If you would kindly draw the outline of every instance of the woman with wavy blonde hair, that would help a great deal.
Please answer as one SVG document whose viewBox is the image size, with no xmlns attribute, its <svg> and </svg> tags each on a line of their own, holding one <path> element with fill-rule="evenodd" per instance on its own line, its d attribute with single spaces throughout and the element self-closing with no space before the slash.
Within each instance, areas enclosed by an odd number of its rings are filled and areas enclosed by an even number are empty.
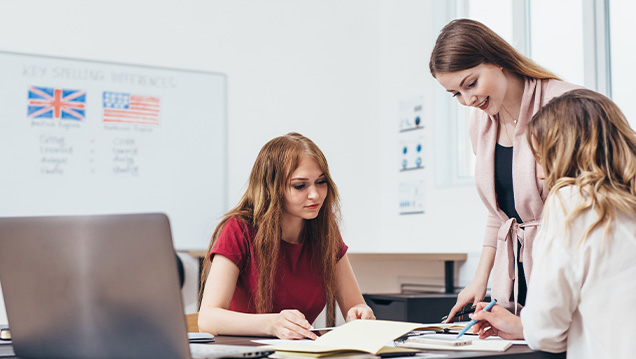
<svg viewBox="0 0 636 359">
<path fill-rule="evenodd" d="M 543 109 L 537 120 L 530 123 L 526 134 L 529 141 L 533 138 L 540 139 L 536 146 L 532 146 L 533 152 L 542 168 L 547 168 L 546 185 L 550 190 L 550 194 L 558 194 L 563 187 L 574 186 L 578 188 L 581 196 L 587 198 L 566 217 L 566 224 L 569 228 L 576 217 L 588 210 L 593 209 L 598 215 L 598 219 L 585 230 L 580 239 L 581 243 L 596 228 L 604 226 L 605 234 L 609 234 L 612 223 L 616 218 L 618 212 L 636 213 L 636 139 L 634 132 L 617 106 L 603 95 L 587 90 L 578 90 L 569 93 L 561 98 L 558 103 Z"/>
<path fill-rule="evenodd" d="M 540 110 L 529 124 L 526 135 L 535 156 L 542 169 L 539 174 L 545 178 L 549 193 L 539 232 L 534 246 L 535 268 L 528 290 L 527 301 L 519 319 L 496 305 L 491 312 L 478 311 L 472 318 L 480 321 L 475 328 L 482 338 L 493 335 L 511 339 L 525 339 L 532 348 L 552 352 L 566 352 L 569 358 L 630 358 L 636 350 L 636 342 L 606 329 L 615 325 L 617 319 L 632 323 L 636 316 L 630 309 L 636 301 L 636 135 L 616 105 L 607 97 L 589 90 L 574 90 L 554 99 Z M 478 309 L 484 308 L 485 303 L 480 303 Z"/>
<path fill-rule="evenodd" d="M 481 199 L 488 211 L 482 252 L 474 279 L 459 293 L 457 301 L 448 315 L 450 322 L 456 313 L 470 303 L 476 303 L 484 299 L 489 279 L 491 283 L 491 297 L 516 314 L 525 303 L 527 289 L 526 282 L 530 280 L 533 264 L 532 249 L 547 192 L 544 183 L 536 177 L 537 164 L 525 139 L 524 131 L 532 116 L 552 98 L 579 87 L 562 81 L 557 76 L 521 54 L 488 27 L 476 21 L 468 19 L 455 19 L 445 26 L 438 37 L 430 58 L 429 68 L 432 75 L 460 104 L 475 108 L 470 120 L 469 133 L 475 157 L 475 183 Z"/>
<path fill-rule="evenodd" d="M 346 320 L 359 319 L 374 319 L 372 311 L 364 302 L 346 254 L 347 246 L 343 243 L 338 229 L 339 213 L 339 200 L 337 188 L 330 175 L 327 162 L 322 152 L 311 140 L 297 133 L 291 133 L 273 139 L 263 146 L 252 169 L 247 190 L 237 206 L 226 214 L 215 230 L 204 262 L 200 297 L 201 301 L 198 325 L 200 330 L 214 334 L 273 336 L 285 339 L 317 338 L 310 330 L 311 324 L 327 304 L 329 318 L 334 314 L 334 302 L 337 301 Z"/>
</svg>

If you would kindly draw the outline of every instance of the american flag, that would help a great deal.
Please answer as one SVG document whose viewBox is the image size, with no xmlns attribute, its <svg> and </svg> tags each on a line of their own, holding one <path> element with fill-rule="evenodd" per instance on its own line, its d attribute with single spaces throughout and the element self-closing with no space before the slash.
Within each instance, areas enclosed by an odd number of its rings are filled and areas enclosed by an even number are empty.
<svg viewBox="0 0 636 359">
<path fill-rule="evenodd" d="M 86 91 L 31 86 L 28 90 L 28 117 L 33 119 L 42 118 L 67 119 L 81 121 L 85 119 Z"/>
<path fill-rule="evenodd" d="M 103 122 L 110 122 L 131 123 L 155 125 L 159 125 L 160 109 L 160 98 L 156 97 L 116 92 L 103 92 Z"/>
</svg>

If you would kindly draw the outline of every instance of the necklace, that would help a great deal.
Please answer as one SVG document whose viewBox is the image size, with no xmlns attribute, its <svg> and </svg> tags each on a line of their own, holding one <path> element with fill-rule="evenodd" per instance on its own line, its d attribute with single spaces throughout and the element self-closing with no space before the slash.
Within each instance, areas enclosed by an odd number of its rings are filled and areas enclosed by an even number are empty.
<svg viewBox="0 0 636 359">
<path fill-rule="evenodd" d="M 512 146 L 514 144 L 508 132 L 506 124 L 505 125 L 504 121 L 500 121 L 500 125 L 504 128 L 504 133 L 505 131 L 506 136 Z M 508 110 L 502 104 L 502 107 L 504 110 L 510 117 L 513 121 L 513 124 L 516 126 L 518 119 L 514 119 L 514 118 Z M 502 116 L 499 117 L 503 120 Z"/>
<path fill-rule="evenodd" d="M 516 125 L 518 121 L 518 119 L 519 118 L 515 119 L 514 118 L 511 114 L 505 107 L 505 106 L 502 105 L 502 107 L 504 110 L 510 117 L 513 121 L 514 124 Z"/>
<path fill-rule="evenodd" d="M 513 145 L 513 141 L 511 139 L 511 137 L 510 137 L 506 127 L 505 124 L 502 123 L 501 125 L 503 128 L 507 138 L 508 138 L 509 141 L 511 145 Z"/>
</svg>

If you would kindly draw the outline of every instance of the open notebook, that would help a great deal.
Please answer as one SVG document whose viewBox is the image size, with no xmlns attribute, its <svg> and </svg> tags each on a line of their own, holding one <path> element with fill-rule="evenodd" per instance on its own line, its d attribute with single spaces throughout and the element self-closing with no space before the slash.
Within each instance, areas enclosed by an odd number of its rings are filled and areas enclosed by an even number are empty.
<svg viewBox="0 0 636 359">
<path fill-rule="evenodd" d="M 186 324 L 169 220 L 165 214 L 146 214 L 0 218 L 0 275 L 12 339 L 13 348 L 17 356 L 27 358 L 129 358 L 146 359 L 190 357 L 190 348 L 186 332 Z M 221 357 L 260 357 L 273 352 L 256 347 L 221 346 L 214 344 L 205 344 L 208 348 L 200 355 L 212 358 Z"/>
<path fill-rule="evenodd" d="M 449 346 L 435 347 L 431 346 L 426 348 L 420 346 L 386 345 L 393 344 L 394 340 L 403 337 L 408 333 L 417 330 L 430 330 L 431 326 L 417 323 L 380 320 L 356 320 L 335 328 L 312 342 L 286 343 L 277 344 L 272 347 L 280 357 L 308 356 L 315 357 L 338 355 L 349 353 L 364 353 L 382 356 L 408 355 L 426 349 L 456 350 Z M 479 349 L 472 344 L 456 347 L 465 350 L 485 350 L 502 351 L 501 346 L 492 345 L 490 349 Z M 509 343 L 503 350 L 510 346 Z"/>
</svg>

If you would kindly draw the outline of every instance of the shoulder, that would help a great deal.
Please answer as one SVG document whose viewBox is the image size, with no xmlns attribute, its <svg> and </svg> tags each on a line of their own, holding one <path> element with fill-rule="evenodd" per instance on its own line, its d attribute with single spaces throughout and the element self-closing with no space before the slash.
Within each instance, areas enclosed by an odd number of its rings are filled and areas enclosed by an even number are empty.
<svg viewBox="0 0 636 359">
<path fill-rule="evenodd" d="M 584 203 L 587 198 L 585 191 L 583 191 L 577 186 L 566 186 L 552 193 L 546 200 L 545 207 L 551 210 L 558 210 L 565 215 Z"/>
<path fill-rule="evenodd" d="M 469 127 L 470 131 L 471 131 L 475 130 L 481 126 L 478 125 L 483 124 L 489 120 L 489 115 L 484 112 L 479 110 L 472 109 L 470 110 L 471 112 L 469 118 Z"/>
<path fill-rule="evenodd" d="M 240 270 L 244 267 L 252 247 L 251 241 L 252 243 L 250 228 L 241 217 L 233 216 L 227 219 L 226 219 L 222 229 L 211 251 L 211 255 L 220 254 L 226 257 L 236 264 Z"/>
<path fill-rule="evenodd" d="M 241 218 L 237 216 L 232 216 L 227 219 L 227 220 L 224 226 L 224 230 L 225 228 L 232 229 L 248 229 L 248 226 L 246 222 Z"/>
<path fill-rule="evenodd" d="M 492 126 L 493 121 L 490 119 L 489 115 L 482 111 L 478 110 L 472 110 L 470 115 L 469 128 L 469 136 L 473 145 L 473 150 L 476 151 L 476 146 L 479 141 L 479 139 L 485 136 L 485 133 L 488 133 L 490 129 L 496 129 L 496 126 Z"/>
<path fill-rule="evenodd" d="M 541 85 L 544 98 L 546 101 L 551 99 L 551 98 L 559 96 L 569 91 L 577 89 L 581 89 L 585 87 L 554 79 L 541 79 Z"/>
<path fill-rule="evenodd" d="M 469 131 L 471 134 L 476 133 L 480 123 L 488 116 L 482 111 L 471 111 L 469 119 Z"/>
<path fill-rule="evenodd" d="M 566 186 L 550 194 L 546 200 L 542 222 L 541 230 L 547 239 L 551 238 L 554 246 L 558 243 L 566 248 L 576 244 L 583 232 L 594 220 L 595 214 L 592 209 L 586 209 L 577 214 L 575 218 L 570 218 L 571 214 L 587 201 L 587 194 L 577 186 Z"/>
<path fill-rule="evenodd" d="M 348 246 L 345 243 L 340 233 L 338 233 L 339 243 L 340 246 L 338 252 L 337 256 L 338 260 L 345 256 L 348 250 Z"/>
<path fill-rule="evenodd" d="M 253 228 L 247 224 L 245 220 L 237 216 L 233 216 L 228 218 L 224 224 L 218 240 L 230 238 L 235 240 L 241 238 L 245 240 L 249 240 L 252 236 Z"/>
</svg>

